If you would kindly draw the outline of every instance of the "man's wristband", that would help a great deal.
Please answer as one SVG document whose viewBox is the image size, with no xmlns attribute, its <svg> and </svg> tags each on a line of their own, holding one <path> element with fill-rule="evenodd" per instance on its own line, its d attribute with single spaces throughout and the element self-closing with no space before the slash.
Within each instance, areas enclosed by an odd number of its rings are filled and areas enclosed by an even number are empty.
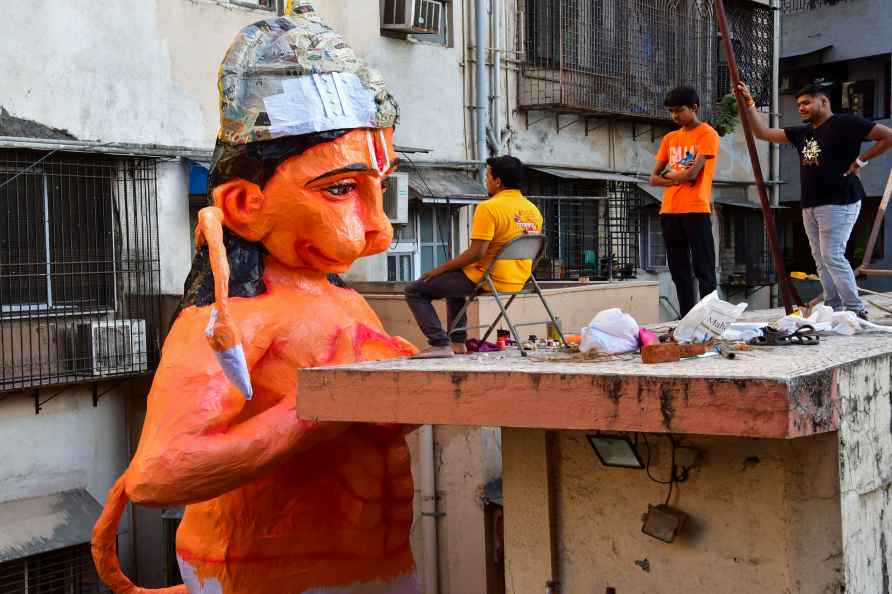
<svg viewBox="0 0 892 594">
<path fill-rule="evenodd" d="M 857 157 L 855 161 L 859 168 L 863 168 L 867 166 L 870 162 L 862 160 L 860 157 Z"/>
<path fill-rule="evenodd" d="M 746 101 L 746 106 L 748 109 L 752 109 L 755 105 L 755 103 L 753 99 L 752 98 L 748 98 Z"/>
</svg>

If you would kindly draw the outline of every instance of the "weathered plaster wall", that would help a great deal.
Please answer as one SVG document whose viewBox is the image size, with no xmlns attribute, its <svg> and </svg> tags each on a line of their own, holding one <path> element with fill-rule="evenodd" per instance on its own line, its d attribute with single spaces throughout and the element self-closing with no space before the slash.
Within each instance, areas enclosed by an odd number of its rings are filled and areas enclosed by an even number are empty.
<svg viewBox="0 0 892 594">
<path fill-rule="evenodd" d="M 841 544 L 835 434 L 788 442 L 764 440 L 687 437 L 683 440 L 705 452 L 703 467 L 692 471 L 690 480 L 675 490 L 670 503 L 692 516 L 686 532 L 670 546 L 641 533 L 641 516 L 650 504 L 663 503 L 668 489 L 649 480 L 644 471 L 602 467 L 582 432 L 560 432 L 554 457 L 547 461 L 544 431 L 504 430 L 503 437 L 507 574 L 508 593 L 542 592 L 549 575 L 547 467 L 556 478 L 551 487 L 556 499 L 556 538 L 559 543 L 559 579 L 562 592 L 602 592 L 613 586 L 618 594 L 687 594 L 691 592 L 776 592 L 786 594 L 838 593 Z M 653 451 L 651 474 L 665 480 L 671 455 L 665 437 L 649 435 Z"/>
<path fill-rule="evenodd" d="M 177 295 L 182 294 L 185 280 L 191 267 L 192 241 L 192 231 L 190 223 L 188 196 L 188 167 L 181 159 L 159 162 L 157 172 L 157 189 L 159 198 L 157 211 L 159 235 L 159 254 L 161 265 L 161 293 L 165 295 Z"/>
<path fill-rule="evenodd" d="M 438 513 L 443 514 L 438 518 L 439 568 L 440 594 L 466 594 L 486 591 L 484 500 L 483 495 L 485 483 L 501 476 L 501 432 L 499 428 L 476 427 L 440 426 L 434 428 L 437 478 Z M 406 437 L 410 448 L 416 490 L 415 515 L 412 532 L 412 544 L 417 566 L 422 568 L 424 555 L 419 487 L 420 467 L 418 431 Z"/>
<path fill-rule="evenodd" d="M 892 357 L 887 356 L 864 361 L 839 370 L 838 385 L 841 410 L 840 439 L 843 538 L 845 561 L 846 594 L 868 594 L 889 592 L 892 579 L 892 492 L 892 406 Z"/>
<path fill-rule="evenodd" d="M 33 396 L 29 393 L 9 393 L 0 399 L 0 479 L 0 502 L 16 499 L 41 496 L 65 490 L 84 488 L 102 504 L 107 492 L 129 461 L 125 413 L 126 401 L 130 393 L 130 384 L 125 382 L 100 398 L 98 407 L 93 408 L 91 390 L 85 386 L 74 386 L 43 406 L 39 415 L 35 415 Z M 131 559 L 131 546 L 128 515 L 125 515 L 119 540 L 121 555 L 125 568 L 129 566 Z M 62 388 L 40 390 L 41 400 L 45 400 Z M 110 385 L 102 384 L 99 391 L 107 390 Z"/>
<path fill-rule="evenodd" d="M 245 8 L 224 0 L 149 0 L 144 2 L 99 4 L 85 0 L 75 0 L 34 10 L 31 5 L 15 4 L 6 7 L 4 29 L 7 41 L 0 51 L 0 61 L 7 65 L 0 103 L 13 115 L 34 120 L 50 126 L 67 129 L 78 138 L 135 143 L 150 143 L 211 148 L 218 126 L 216 70 L 230 42 L 240 27 L 273 14 L 266 10 Z M 377 24 L 379 7 L 376 0 L 354 2 L 319 2 L 320 11 L 373 66 L 381 70 L 404 107 L 396 142 L 433 148 L 435 158 L 465 159 L 461 88 L 460 45 L 450 48 L 421 43 L 415 44 L 381 37 Z M 457 27 L 454 38 L 461 39 L 461 3 L 456 3 Z"/>
<path fill-rule="evenodd" d="M 591 284 L 565 288 L 545 289 L 546 298 L 555 315 L 560 318 L 564 332 L 578 334 L 583 325 L 587 325 L 594 315 L 603 309 L 618 307 L 629 313 L 641 324 L 648 324 L 660 321 L 658 298 L 659 285 L 652 282 L 621 282 L 609 284 Z M 418 346 L 426 345 L 426 340 L 417 325 L 402 294 L 376 294 L 373 287 L 364 288 L 363 294 L 381 320 L 385 328 L 390 334 L 399 335 Z M 519 323 L 548 320 L 547 314 L 534 294 L 517 298 L 508 311 L 512 321 Z M 498 309 L 492 297 L 484 296 L 469 308 L 469 326 L 490 323 L 498 314 Z M 545 329 L 543 325 L 519 328 L 521 335 L 535 334 L 544 336 Z M 445 301 L 441 300 L 434 303 L 442 323 L 446 323 Z"/>
</svg>

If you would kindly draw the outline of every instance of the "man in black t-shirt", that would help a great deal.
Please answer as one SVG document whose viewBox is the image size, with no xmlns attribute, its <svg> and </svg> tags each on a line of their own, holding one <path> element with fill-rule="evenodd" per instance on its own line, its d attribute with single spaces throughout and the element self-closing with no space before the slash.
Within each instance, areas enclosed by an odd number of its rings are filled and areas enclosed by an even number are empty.
<svg viewBox="0 0 892 594">
<path fill-rule="evenodd" d="M 850 309 L 866 320 L 866 308 L 859 296 L 853 271 L 845 256 L 845 248 L 861 207 L 864 190 L 859 175 L 860 170 L 871 160 L 892 148 L 892 129 L 851 114 L 833 114 L 827 93 L 818 85 L 808 85 L 796 94 L 796 100 L 804 125 L 769 129 L 760 117 L 747 87 L 741 83 L 739 88 L 748 104 L 754 135 L 759 139 L 780 144 L 794 144 L 800 156 L 801 202 L 804 225 L 823 290 L 825 304 L 837 311 Z M 865 152 L 860 155 L 861 145 L 866 140 L 877 141 Z"/>
</svg>

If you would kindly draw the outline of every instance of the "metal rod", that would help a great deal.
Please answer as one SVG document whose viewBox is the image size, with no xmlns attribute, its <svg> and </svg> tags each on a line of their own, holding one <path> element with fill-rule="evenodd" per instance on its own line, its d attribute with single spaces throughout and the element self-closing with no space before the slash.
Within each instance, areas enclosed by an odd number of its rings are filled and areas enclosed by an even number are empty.
<svg viewBox="0 0 892 594">
<path fill-rule="evenodd" d="M 771 210 L 766 187 L 760 164 L 750 121 L 750 114 L 738 87 L 740 79 L 727 21 L 723 0 L 715 0 L 716 16 L 721 34 L 731 80 L 732 88 L 737 102 L 748 151 L 751 161 L 760 200 L 764 223 L 769 240 L 775 267 L 775 272 L 779 282 L 781 297 L 783 301 L 785 310 L 788 314 L 793 312 L 793 301 L 778 238 L 773 214 Z"/>
</svg>

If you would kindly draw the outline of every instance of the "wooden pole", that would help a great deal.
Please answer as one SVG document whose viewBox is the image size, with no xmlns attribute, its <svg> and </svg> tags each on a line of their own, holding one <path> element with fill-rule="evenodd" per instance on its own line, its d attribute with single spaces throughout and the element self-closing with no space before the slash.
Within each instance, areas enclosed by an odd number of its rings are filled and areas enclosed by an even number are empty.
<svg viewBox="0 0 892 594">
<path fill-rule="evenodd" d="M 775 269 L 785 310 L 788 314 L 793 312 L 793 301 L 780 247 L 778 241 L 776 228 L 773 213 L 770 207 L 767 191 L 756 148 L 750 120 L 750 114 L 742 95 L 737 87 L 740 80 L 724 7 L 723 0 L 715 0 L 716 17 L 718 22 L 731 79 L 732 89 L 737 100 L 738 108 L 760 200 L 764 223 L 767 232 Z"/>
<path fill-rule="evenodd" d="M 870 265 L 877 240 L 885 218 L 886 210 L 892 194 L 892 170 L 890 173 L 887 182 L 869 238 L 863 258 L 862 264 L 856 272 L 856 275 L 860 273 L 869 274 L 873 272 L 870 267 Z"/>
</svg>

